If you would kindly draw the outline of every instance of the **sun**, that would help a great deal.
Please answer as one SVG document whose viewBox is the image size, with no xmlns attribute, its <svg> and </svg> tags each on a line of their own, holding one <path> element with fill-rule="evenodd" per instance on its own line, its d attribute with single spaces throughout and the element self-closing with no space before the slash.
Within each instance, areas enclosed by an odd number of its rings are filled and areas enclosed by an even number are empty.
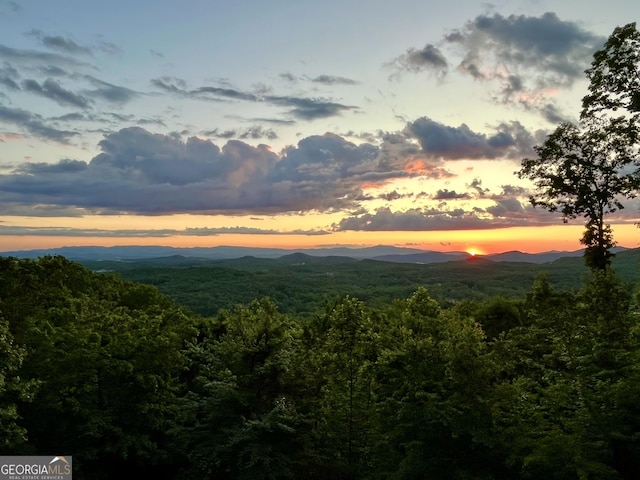
<svg viewBox="0 0 640 480">
<path fill-rule="evenodd" d="M 468 248 L 466 251 L 466 253 L 472 257 L 474 257 L 478 255 L 481 255 L 482 253 L 479 249 L 475 248 L 471 247 L 473 248 Z"/>
</svg>

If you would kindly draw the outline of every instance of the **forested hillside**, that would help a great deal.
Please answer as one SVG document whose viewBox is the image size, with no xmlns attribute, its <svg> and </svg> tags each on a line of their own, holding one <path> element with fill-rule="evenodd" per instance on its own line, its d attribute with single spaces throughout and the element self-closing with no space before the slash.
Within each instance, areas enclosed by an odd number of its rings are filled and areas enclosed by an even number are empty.
<svg viewBox="0 0 640 480">
<path fill-rule="evenodd" d="M 282 312 L 305 316 L 312 315 L 324 310 L 327 304 L 347 295 L 353 296 L 376 308 L 381 308 L 399 298 L 409 297 L 419 286 L 427 286 L 431 295 L 444 307 L 465 300 L 486 300 L 495 296 L 518 299 L 527 295 L 537 274 L 545 273 L 551 286 L 565 290 L 577 290 L 590 272 L 580 257 L 568 257 L 541 264 L 518 262 L 494 262 L 481 257 L 471 257 L 467 260 L 441 263 L 419 264 L 354 259 L 349 257 L 317 257 L 301 254 L 294 254 L 275 259 L 244 257 L 232 260 L 214 260 L 177 256 L 135 261 L 83 261 L 85 265 L 97 271 L 119 272 L 126 279 L 154 285 L 162 292 L 179 303 L 202 315 L 214 315 L 222 308 L 230 308 L 237 304 L 246 304 L 257 298 L 267 296 L 274 300 Z M 622 280 L 631 284 L 640 281 L 640 249 L 620 251 L 613 259 L 613 267 Z"/>
<path fill-rule="evenodd" d="M 543 274 L 533 278 L 525 295 L 508 298 L 498 296 L 441 303 L 431 295 L 431 286 L 417 286 L 410 294 L 382 303 L 344 295 L 328 302 L 323 310 L 303 315 L 282 312 L 275 300 L 259 297 L 209 316 L 199 315 L 169 299 L 152 286 L 125 280 L 113 273 L 97 273 L 59 256 L 28 260 L 0 257 L 0 438 L 3 454 L 73 454 L 75 479 L 143 478 L 174 479 L 521 479 L 636 478 L 640 467 L 640 353 L 638 315 L 633 289 L 608 268 L 585 273 L 576 289 L 555 288 Z"/>
</svg>

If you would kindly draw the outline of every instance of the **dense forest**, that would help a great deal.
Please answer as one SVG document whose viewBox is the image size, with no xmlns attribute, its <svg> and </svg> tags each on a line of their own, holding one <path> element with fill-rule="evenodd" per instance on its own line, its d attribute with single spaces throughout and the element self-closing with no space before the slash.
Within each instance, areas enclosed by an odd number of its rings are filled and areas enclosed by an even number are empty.
<svg viewBox="0 0 640 480">
<path fill-rule="evenodd" d="M 352 296 L 340 296 L 313 315 L 284 314 L 270 298 L 261 298 L 204 317 L 179 305 L 151 286 L 126 280 L 114 273 L 97 273 L 59 256 L 34 260 L 0 257 L 0 438 L 3 454 L 72 454 L 76 479 L 121 478 L 123 474 L 166 479 L 401 479 L 636 478 L 640 465 L 640 332 L 634 290 L 610 268 L 591 270 L 578 289 L 554 289 L 543 273 L 538 275 L 523 298 L 493 297 L 441 305 L 424 286 L 379 308 Z"/>
<path fill-rule="evenodd" d="M 426 286 L 431 296 L 445 307 L 466 300 L 485 300 L 497 296 L 516 299 L 527 295 L 536 276 L 544 271 L 551 286 L 563 290 L 577 290 L 590 271 L 581 257 L 566 257 L 540 264 L 525 262 L 495 262 L 480 256 L 470 257 L 466 260 L 426 264 L 404 263 L 373 260 L 359 260 L 340 256 L 318 257 L 296 253 L 275 259 L 248 257 L 225 260 L 214 260 L 190 257 L 174 256 L 143 260 L 109 261 L 83 260 L 82 264 L 96 271 L 117 272 L 125 279 L 153 285 L 177 303 L 205 316 L 216 315 L 221 308 L 231 308 L 237 304 L 248 304 L 254 299 L 267 296 L 276 302 L 281 312 L 305 316 L 312 315 L 337 298 L 347 295 L 358 298 L 374 308 L 382 308 L 397 299 L 408 297 L 420 286 Z M 617 253 L 612 259 L 612 266 L 623 281 L 634 284 L 640 280 L 640 249 L 628 249 Z"/>
</svg>

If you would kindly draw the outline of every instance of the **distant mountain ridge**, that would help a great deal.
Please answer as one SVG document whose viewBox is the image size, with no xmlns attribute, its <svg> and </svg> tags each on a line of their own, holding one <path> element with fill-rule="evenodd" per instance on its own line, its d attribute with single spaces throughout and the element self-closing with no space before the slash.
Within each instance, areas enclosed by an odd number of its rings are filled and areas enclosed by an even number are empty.
<svg viewBox="0 0 640 480">
<path fill-rule="evenodd" d="M 470 253 L 457 251 L 444 252 L 381 245 L 372 247 L 353 248 L 347 247 L 335 247 L 304 249 L 288 249 L 227 246 L 182 248 L 165 246 L 121 246 L 109 247 L 97 246 L 75 247 L 0 252 L 0 256 L 12 256 L 22 258 L 36 258 L 47 255 L 61 255 L 72 260 L 80 261 L 93 260 L 127 261 L 171 257 L 182 257 L 211 260 L 221 260 L 248 257 L 274 259 L 298 254 L 313 257 L 347 257 L 358 260 L 367 259 L 400 263 L 438 263 L 464 260 L 470 258 Z M 533 254 L 516 251 L 480 256 L 484 259 L 499 262 L 547 263 L 565 257 L 583 256 L 582 250 L 576 251 L 553 251 Z"/>
</svg>

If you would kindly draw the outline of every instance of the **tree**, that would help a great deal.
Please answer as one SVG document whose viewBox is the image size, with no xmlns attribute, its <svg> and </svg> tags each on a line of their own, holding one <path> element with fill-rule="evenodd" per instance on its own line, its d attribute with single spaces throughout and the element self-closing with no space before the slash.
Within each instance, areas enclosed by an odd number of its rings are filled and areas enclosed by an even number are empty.
<svg viewBox="0 0 640 480">
<path fill-rule="evenodd" d="M 534 147 L 539 158 L 523 160 L 517 176 L 534 181 L 537 192 L 530 196 L 530 202 L 551 212 L 561 211 L 564 223 L 579 216 L 585 217 L 585 232 L 580 242 L 585 246 L 585 262 L 591 269 L 604 269 L 610 264 L 611 248 L 615 245 L 611 228 L 606 222 L 606 216 L 623 208 L 622 200 L 635 197 L 640 185 L 640 158 L 638 154 L 640 143 L 640 34 L 633 23 L 615 29 L 603 48 L 595 53 L 592 65 L 585 73 L 590 81 L 589 92 L 583 99 L 579 125 L 575 125 L 567 122 L 560 124 L 541 146 Z"/>
<path fill-rule="evenodd" d="M 347 296 L 335 303 L 319 321 L 322 335 L 316 345 L 318 372 L 322 379 L 316 422 L 318 426 L 313 433 L 320 439 L 315 446 L 320 455 L 325 456 L 323 477 L 351 479 L 366 478 L 371 472 L 374 459 L 370 454 L 375 435 L 374 426 L 375 385 L 374 378 L 377 345 L 371 313 L 360 300 Z"/>
<path fill-rule="evenodd" d="M 178 406 L 176 393 L 186 360 L 182 352 L 183 344 L 196 336 L 195 322 L 189 315 L 164 297 L 153 287 L 125 282 L 114 276 L 94 273 L 62 257 L 43 257 L 36 260 L 0 258 L 0 443 L 7 454 L 24 455 L 60 448 L 77 456 L 78 478 L 111 478 L 124 469 L 140 477 L 140 468 L 155 478 L 173 478 L 174 449 L 169 446 L 168 430 L 173 426 Z"/>
<path fill-rule="evenodd" d="M 14 339 L 9 330 L 9 325 L 2 315 L 2 298 L 0 298 L 0 448 L 4 451 L 10 451 L 16 446 L 24 443 L 27 432 L 21 423 L 16 400 L 31 401 L 37 390 L 38 385 L 36 381 L 23 379 L 17 374 L 23 362 L 25 350 L 14 343 Z"/>
<path fill-rule="evenodd" d="M 267 297 L 253 301 L 248 307 L 238 306 L 231 310 L 222 310 L 217 317 L 202 329 L 200 341 L 192 343 L 187 353 L 190 360 L 188 390 L 184 398 L 180 424 L 174 433 L 177 443 L 187 456 L 187 464 L 179 478 L 226 479 L 280 479 L 294 477 L 293 468 L 301 442 L 297 439 L 298 412 L 288 390 L 292 382 L 288 375 L 291 365 L 295 363 L 294 350 L 297 337 L 297 328 L 290 318 L 282 315 L 272 301 Z"/>
<path fill-rule="evenodd" d="M 609 38 L 602 49 L 596 52 L 591 67 L 585 72 L 590 81 L 589 92 L 583 99 L 582 119 L 598 116 L 612 110 L 616 111 L 622 109 L 636 118 L 640 112 L 640 34 L 636 29 L 636 23 L 630 23 L 623 27 L 617 27 Z"/>
<path fill-rule="evenodd" d="M 389 319 L 387 328 L 382 332 L 378 357 L 376 361 L 376 393 L 381 446 L 377 448 L 377 469 L 380 473 L 379 478 L 410 479 L 490 478 L 488 470 L 501 471 L 501 467 L 495 459 L 496 450 L 490 435 L 491 416 L 486 400 L 490 392 L 492 368 L 486 353 L 488 348 L 481 326 L 461 308 L 442 309 L 423 286 L 404 302 L 399 314 Z"/>
</svg>

